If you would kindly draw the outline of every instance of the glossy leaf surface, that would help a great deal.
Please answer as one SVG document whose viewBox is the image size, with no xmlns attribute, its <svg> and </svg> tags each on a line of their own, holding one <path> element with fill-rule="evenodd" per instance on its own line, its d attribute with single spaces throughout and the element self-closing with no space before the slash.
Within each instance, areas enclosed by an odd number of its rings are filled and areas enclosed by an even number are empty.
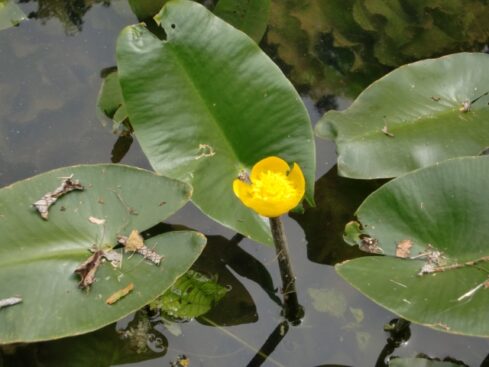
<svg viewBox="0 0 489 367">
<path fill-rule="evenodd" d="M 476 155 L 489 145 L 489 55 L 481 53 L 459 53 L 436 59 L 429 59 L 406 65 L 399 68 L 370 85 L 354 102 L 346 111 L 328 111 L 316 126 L 316 133 L 321 137 L 333 140 L 337 143 L 339 172 L 342 176 L 365 179 L 394 177 L 421 167 L 428 166 L 449 158 L 471 155 Z"/>
<path fill-rule="evenodd" d="M 168 233 L 146 240 L 144 244 L 166 258 L 157 267 L 137 254 L 124 254 L 121 268 L 115 268 L 108 262 L 102 262 L 95 275 L 95 281 L 88 290 L 78 288 L 79 278 L 73 271 L 91 255 L 89 249 L 93 246 L 100 248 L 116 246 L 116 235 L 128 235 L 134 229 L 141 231 L 171 215 L 188 201 L 192 190 L 188 185 L 136 168 L 114 165 L 88 165 L 61 168 L 11 185 L 0 190 L 0 285 L 0 299 L 17 296 L 24 300 L 20 304 L 0 309 L 0 344 L 45 340 L 86 333 L 116 321 L 148 303 L 160 295 L 181 275 L 186 271 L 202 251 L 206 239 L 201 234 L 189 231 Z M 48 220 L 44 221 L 31 205 L 47 193 L 55 189 L 60 184 L 60 177 L 72 176 L 86 188 L 82 191 L 75 191 L 65 194 L 50 208 Z M 106 305 L 106 298 L 131 283 L 135 286 L 133 291 L 112 305 Z"/>
<path fill-rule="evenodd" d="M 306 198 L 312 201 L 315 169 L 314 144 L 309 118 L 300 97 L 279 69 L 259 48 L 251 39 L 212 14 L 199 4 L 184 0 L 168 2 L 157 17 L 167 36 L 166 40 L 159 39 L 141 24 L 125 28 L 119 38 L 117 48 L 119 76 L 129 117 L 137 138 L 154 169 L 160 173 L 192 183 L 194 189 L 193 202 L 204 212 L 217 221 L 262 243 L 272 243 L 267 222 L 242 205 L 232 192 L 232 182 L 243 169 L 249 169 L 262 158 L 273 155 L 281 157 L 291 164 L 295 162 L 302 168 L 307 182 Z"/>
<path fill-rule="evenodd" d="M 386 255 L 364 257 L 341 263 L 336 268 L 339 274 L 365 295 L 405 319 L 445 332 L 489 337 L 489 323 L 485 312 L 489 299 L 489 291 L 485 285 L 488 278 L 489 262 L 489 250 L 486 227 L 489 220 L 489 197 L 486 183 L 489 176 L 489 156 L 460 158 L 449 160 L 438 165 L 415 171 L 391 181 L 369 196 L 358 209 L 356 215 L 363 228 L 357 243 L 365 248 L 368 242 L 374 242 L 376 251 Z"/>
</svg>

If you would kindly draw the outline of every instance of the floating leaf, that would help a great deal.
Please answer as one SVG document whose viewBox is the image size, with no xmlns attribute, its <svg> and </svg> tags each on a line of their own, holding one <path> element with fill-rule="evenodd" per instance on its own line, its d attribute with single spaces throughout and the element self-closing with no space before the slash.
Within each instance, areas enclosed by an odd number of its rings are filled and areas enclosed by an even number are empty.
<svg viewBox="0 0 489 367">
<path fill-rule="evenodd" d="M 335 140 L 337 145 L 339 174 L 343 176 L 366 179 L 397 176 L 415 169 L 431 165 L 446 159 L 459 156 L 476 155 L 489 145 L 489 55 L 481 53 L 460 53 L 436 59 L 425 60 L 403 66 L 375 82 L 363 92 L 346 111 L 328 111 L 316 126 L 316 132 L 321 137 Z M 464 103 L 471 102 L 470 109 L 465 111 Z M 385 126 L 393 136 L 386 136 Z"/>
<path fill-rule="evenodd" d="M 260 242 L 272 244 L 268 223 L 240 203 L 232 191 L 232 182 L 244 168 L 248 170 L 257 162 L 268 156 L 279 156 L 291 164 L 295 162 L 302 168 L 307 182 L 306 198 L 312 202 L 315 169 L 314 144 L 309 117 L 300 97 L 279 69 L 259 48 L 251 39 L 212 14 L 199 4 L 185 0 L 169 1 L 155 18 L 165 30 L 168 39 L 160 40 L 142 24 L 126 27 L 119 37 L 117 48 L 118 71 L 127 111 L 137 139 L 156 172 L 192 183 L 195 191 L 192 200 L 202 211 L 217 221 Z"/>
<path fill-rule="evenodd" d="M 117 69 L 115 68 L 111 68 L 104 74 L 102 83 L 97 100 L 97 109 L 102 121 L 107 118 L 112 120 L 113 124 L 112 129 L 113 133 L 121 137 L 129 137 L 132 131 L 132 128 L 128 119 L 127 113 L 119 81 Z"/>
<path fill-rule="evenodd" d="M 120 165 L 81 165 L 54 170 L 0 189 L 0 282 L 3 296 L 22 295 L 23 303 L 0 311 L 0 344 L 46 340 L 84 333 L 103 327 L 137 310 L 161 294 L 181 275 L 185 273 L 201 252 L 206 239 L 198 233 L 187 231 L 166 233 L 146 240 L 146 245 L 166 257 L 165 266 L 150 266 L 138 256 L 125 256 L 121 267 L 113 267 L 109 261 L 100 263 L 88 292 L 77 288 L 78 277 L 72 272 L 89 257 L 94 246 L 99 252 L 99 258 L 109 256 L 109 250 L 117 244 L 116 235 L 128 235 L 131 228 L 144 229 L 168 217 L 188 201 L 191 191 L 189 185 L 160 176 L 148 171 Z M 76 191 L 61 197 L 62 205 L 51 207 L 48 221 L 42 221 L 30 204 L 53 187 L 53 182 L 72 174 L 85 185 L 85 191 Z M 129 282 L 134 283 L 135 289 L 132 295 L 109 307 L 105 302 L 108 297 Z M 88 220 L 89 216 L 107 219 L 104 225 L 95 225 Z"/>
<path fill-rule="evenodd" d="M 486 184 L 489 177 L 489 156 L 452 159 L 431 167 L 418 170 L 389 182 L 369 196 L 357 210 L 356 215 L 362 226 L 362 233 L 357 243 L 361 245 L 361 236 L 367 236 L 377 241 L 377 245 L 386 256 L 370 256 L 347 261 L 336 266 L 338 273 L 365 295 L 403 318 L 441 331 L 478 336 L 489 336 L 489 322 L 485 314 L 489 298 L 489 291 L 484 286 L 488 280 L 489 262 L 489 248 L 487 244 L 486 225 L 489 221 L 489 197 Z M 398 244 L 409 239 L 410 254 L 406 257 L 398 257 Z"/>
<path fill-rule="evenodd" d="M 23 11 L 18 7 L 13 0 L 0 0 L 0 30 L 2 30 L 18 25 L 19 23 L 27 18 Z"/>
</svg>

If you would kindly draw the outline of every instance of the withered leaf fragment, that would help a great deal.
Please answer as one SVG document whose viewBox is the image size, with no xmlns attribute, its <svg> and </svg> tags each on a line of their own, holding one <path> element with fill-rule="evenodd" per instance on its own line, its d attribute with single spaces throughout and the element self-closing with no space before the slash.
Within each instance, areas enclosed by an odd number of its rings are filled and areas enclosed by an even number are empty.
<svg viewBox="0 0 489 367">
<path fill-rule="evenodd" d="M 95 280 L 95 275 L 98 268 L 104 256 L 104 250 L 97 250 L 84 262 L 75 269 L 74 273 L 79 275 L 81 279 L 80 278 L 79 287 L 84 289 L 90 286 Z"/>
<path fill-rule="evenodd" d="M 129 237 L 123 236 L 117 236 L 118 243 L 122 244 L 125 248 L 125 252 L 135 252 L 141 255 L 156 265 L 159 265 L 164 257 L 160 255 L 151 249 L 146 246 L 142 237 L 137 230 L 132 230 Z"/>
<path fill-rule="evenodd" d="M 398 257 L 405 258 L 410 257 L 410 251 L 413 244 L 411 240 L 407 239 L 408 240 L 403 240 L 397 243 L 396 250 L 396 256 Z"/>
<path fill-rule="evenodd" d="M 124 297 L 128 294 L 134 289 L 134 284 L 130 282 L 127 286 L 117 291 L 110 296 L 106 301 L 107 304 L 111 305 L 115 303 L 119 300 Z"/>
<path fill-rule="evenodd" d="M 360 250 L 371 253 L 378 254 L 382 254 L 384 251 L 378 246 L 378 242 L 376 239 L 364 234 L 363 234 L 361 235 L 360 236 L 360 244 L 359 246 Z"/>
<path fill-rule="evenodd" d="M 78 180 L 72 180 L 73 174 L 71 176 L 64 178 L 60 186 L 56 188 L 53 192 L 49 192 L 43 195 L 41 199 L 37 201 L 33 204 L 44 220 L 48 220 L 48 211 L 51 205 L 52 205 L 56 202 L 58 198 L 71 191 L 76 190 L 84 190 L 84 187 L 80 184 Z"/>
<path fill-rule="evenodd" d="M 0 309 L 18 304 L 22 302 L 22 298 L 18 297 L 9 297 L 11 298 L 1 299 L 0 300 Z"/>
</svg>

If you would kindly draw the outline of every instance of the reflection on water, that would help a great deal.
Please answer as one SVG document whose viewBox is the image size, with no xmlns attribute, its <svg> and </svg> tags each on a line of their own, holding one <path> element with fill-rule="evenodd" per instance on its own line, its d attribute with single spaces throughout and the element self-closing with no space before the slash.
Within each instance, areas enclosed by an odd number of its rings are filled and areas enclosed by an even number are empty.
<svg viewBox="0 0 489 367">
<path fill-rule="evenodd" d="M 193 268 L 217 279 L 231 290 L 213 310 L 192 322 L 172 325 L 142 318 L 140 313 L 124 327 L 126 334 L 120 333 L 123 322 L 87 335 L 15 349 L 1 349 L 0 366 L 106 366 L 130 362 L 134 366 L 167 366 L 183 354 L 189 357 L 192 366 L 324 366 L 331 365 L 372 366 L 395 347 L 395 355 L 413 356 L 420 352 L 439 357 L 450 355 L 476 367 L 486 358 L 486 340 L 447 335 L 411 324 L 409 344 L 397 343 L 382 327 L 394 316 L 369 301 L 337 276 L 331 265 L 361 255 L 355 248 L 345 245 L 341 238 L 344 224 L 352 219 L 355 208 L 379 183 L 339 179 L 334 169 L 327 172 L 336 160 L 331 144 L 318 141 L 319 179 L 316 184 L 316 206 L 285 221 L 301 304 L 307 313 L 301 326 L 287 328 L 280 317 L 281 303 L 277 287 L 280 282 L 274 250 L 246 240 L 239 242 L 232 239 L 234 234 L 211 221 L 190 205 L 171 218 L 171 223 L 183 224 L 209 234 L 209 245 Z M 115 64 L 115 39 L 122 28 L 137 21 L 125 0 L 44 0 L 32 1 L 24 0 L 19 3 L 32 20 L 0 33 L 0 186 L 54 168 L 71 164 L 117 161 L 150 168 L 138 145 L 129 137 L 119 138 L 100 123 L 95 107 L 103 69 Z M 347 0 L 273 0 L 268 29 L 261 45 L 291 79 L 304 98 L 314 123 L 327 109 L 345 107 L 350 101 L 342 97 L 354 97 L 369 83 L 400 63 L 460 50 L 481 50 L 489 38 L 488 8 L 481 1 Z M 143 341 L 152 347 L 139 354 L 131 346 L 145 347 Z"/>
<path fill-rule="evenodd" d="M 278 55 L 287 66 L 294 84 L 308 87 L 311 94 L 316 100 L 329 93 L 339 94 L 354 97 L 369 84 L 393 68 L 403 64 L 424 58 L 433 57 L 460 51 L 481 51 L 486 47 L 489 36 L 489 25 L 485 20 L 489 15 L 489 8 L 485 2 L 477 0 L 440 1 L 436 0 L 417 1 L 411 0 L 311 0 L 293 1 L 273 0 L 269 28 L 265 42 L 274 45 Z"/>
</svg>

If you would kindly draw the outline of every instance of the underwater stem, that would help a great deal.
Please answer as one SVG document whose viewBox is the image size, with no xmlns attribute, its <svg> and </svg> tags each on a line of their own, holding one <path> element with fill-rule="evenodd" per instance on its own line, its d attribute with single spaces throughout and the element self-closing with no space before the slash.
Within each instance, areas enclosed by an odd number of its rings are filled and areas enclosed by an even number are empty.
<svg viewBox="0 0 489 367">
<path fill-rule="evenodd" d="M 295 282 L 295 277 L 293 273 L 288 252 L 288 248 L 284 228 L 282 222 L 279 217 L 271 218 L 270 219 L 271 230 L 274 241 L 282 282 L 283 308 L 284 317 L 294 325 L 299 324 L 304 314 L 304 308 L 299 304 Z"/>
</svg>

